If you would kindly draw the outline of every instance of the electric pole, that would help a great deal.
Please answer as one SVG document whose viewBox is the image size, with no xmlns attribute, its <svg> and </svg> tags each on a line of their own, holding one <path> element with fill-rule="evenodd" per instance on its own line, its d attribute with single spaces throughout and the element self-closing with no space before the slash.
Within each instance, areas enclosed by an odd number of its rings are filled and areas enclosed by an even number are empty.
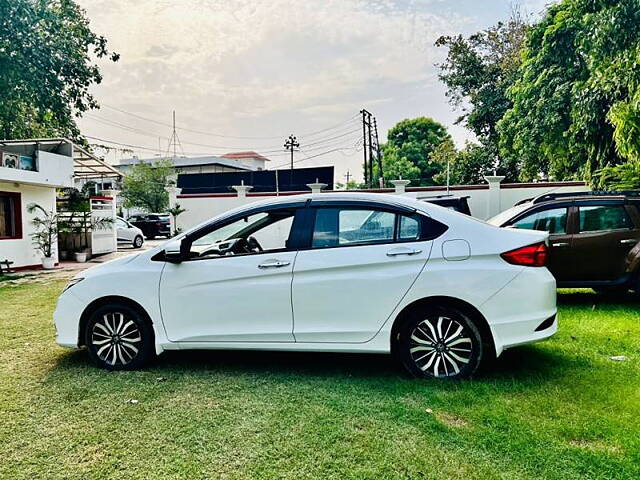
<svg viewBox="0 0 640 480">
<path fill-rule="evenodd" d="M 346 173 L 344 176 L 346 179 L 345 189 L 349 190 L 349 182 L 352 175 L 351 175 L 349 170 L 348 169 Z"/>
<path fill-rule="evenodd" d="M 380 188 L 384 188 L 384 180 L 383 169 L 382 158 L 380 150 L 379 139 L 378 135 L 377 122 L 374 116 L 373 121 L 375 143 L 375 147 L 377 158 L 378 167 L 379 173 L 379 184 Z"/>
<path fill-rule="evenodd" d="M 294 149 L 300 147 L 300 145 L 296 138 L 292 133 L 286 140 L 284 146 L 285 150 L 290 150 L 291 158 L 291 170 L 295 169 L 294 168 Z"/>
<path fill-rule="evenodd" d="M 367 123 L 367 114 L 370 113 L 363 108 L 360 112 L 362 116 L 363 150 L 363 159 L 364 177 L 364 181 L 365 185 L 369 184 L 368 166 L 367 151 L 367 137 L 366 133 Z"/>
</svg>

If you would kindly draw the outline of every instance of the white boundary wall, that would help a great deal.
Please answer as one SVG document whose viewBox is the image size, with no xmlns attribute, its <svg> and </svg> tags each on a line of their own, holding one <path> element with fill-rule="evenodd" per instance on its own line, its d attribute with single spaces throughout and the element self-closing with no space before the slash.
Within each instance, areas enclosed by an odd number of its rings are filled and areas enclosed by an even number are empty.
<svg viewBox="0 0 640 480">
<path fill-rule="evenodd" d="M 501 177 L 487 177 L 488 183 L 483 185 L 455 186 L 450 187 L 450 194 L 457 196 L 469 196 L 469 204 L 473 217 L 485 220 L 511 207 L 519 201 L 547 193 L 574 192 L 590 190 L 584 182 L 558 182 L 515 184 L 500 184 Z M 186 230 L 200 223 L 234 208 L 271 197 L 277 196 L 275 193 L 260 193 L 253 194 L 244 192 L 251 187 L 241 186 L 238 193 L 182 195 L 179 188 L 169 188 L 171 208 L 177 203 L 186 210 L 177 219 L 177 227 Z M 446 187 L 429 187 L 415 188 L 407 187 L 406 193 L 398 193 L 422 199 L 428 197 L 446 194 Z M 375 190 L 358 190 L 363 192 L 382 193 L 397 193 L 395 189 L 379 189 Z M 310 190 L 306 192 L 294 192 L 280 193 L 280 196 L 310 193 Z M 327 191 L 322 193 L 330 196 L 333 191 Z M 341 189 L 340 193 L 346 192 Z"/>
</svg>

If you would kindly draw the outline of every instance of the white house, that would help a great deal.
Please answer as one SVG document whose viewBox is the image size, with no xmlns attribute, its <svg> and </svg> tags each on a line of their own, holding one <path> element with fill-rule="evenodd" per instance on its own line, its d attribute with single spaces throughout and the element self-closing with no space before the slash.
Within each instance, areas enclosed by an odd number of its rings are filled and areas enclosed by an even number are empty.
<svg viewBox="0 0 640 480">
<path fill-rule="evenodd" d="M 119 176 L 118 172 L 79 146 L 65 138 L 50 139 L 0 140 L 0 262 L 7 260 L 13 262 L 12 268 L 20 269 L 37 268 L 41 266 L 41 253 L 35 250 L 30 236 L 33 232 L 31 221 L 35 215 L 27 213 L 27 206 L 32 203 L 36 203 L 48 211 L 56 212 L 56 188 L 74 187 L 74 177 L 102 175 Z M 57 263 L 57 251 L 54 255 Z"/>
</svg>

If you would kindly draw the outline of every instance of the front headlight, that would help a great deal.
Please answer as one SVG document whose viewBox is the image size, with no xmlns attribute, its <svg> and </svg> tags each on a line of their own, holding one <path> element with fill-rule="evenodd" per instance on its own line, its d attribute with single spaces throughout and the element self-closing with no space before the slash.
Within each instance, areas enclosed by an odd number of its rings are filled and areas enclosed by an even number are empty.
<svg viewBox="0 0 640 480">
<path fill-rule="evenodd" d="M 64 289 L 63 292 L 64 292 L 72 287 L 84 279 L 83 277 L 77 277 L 79 278 L 75 278 L 71 279 Z"/>
</svg>

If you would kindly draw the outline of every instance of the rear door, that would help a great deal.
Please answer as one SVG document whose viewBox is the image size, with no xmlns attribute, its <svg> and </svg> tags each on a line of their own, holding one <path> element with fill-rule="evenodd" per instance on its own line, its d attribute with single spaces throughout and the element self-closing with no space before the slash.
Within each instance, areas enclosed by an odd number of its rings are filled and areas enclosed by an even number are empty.
<svg viewBox="0 0 640 480">
<path fill-rule="evenodd" d="M 299 252 L 295 262 L 292 295 L 294 318 L 294 333 L 296 342 L 366 342 L 374 336 L 413 283 L 429 258 L 432 241 L 422 239 L 427 236 L 424 217 L 411 211 L 401 212 L 370 205 L 323 205 L 308 209 L 309 223 L 312 233 L 308 248 Z"/>
<path fill-rule="evenodd" d="M 559 206 L 547 206 L 539 207 L 520 216 L 510 226 L 515 228 L 545 231 L 549 233 L 549 258 L 547 266 L 558 282 L 575 280 L 576 273 L 574 266 L 575 256 L 572 250 L 573 234 L 572 223 L 570 222 L 571 204 Z"/>
<path fill-rule="evenodd" d="M 625 274 L 626 266 L 626 257 L 640 237 L 640 231 L 634 223 L 626 205 L 621 201 L 602 201 L 597 203 L 593 202 L 586 203 L 578 206 L 578 212 L 577 231 L 574 237 L 573 248 L 576 259 L 575 265 L 581 281 L 614 281 L 621 278 Z"/>
</svg>

